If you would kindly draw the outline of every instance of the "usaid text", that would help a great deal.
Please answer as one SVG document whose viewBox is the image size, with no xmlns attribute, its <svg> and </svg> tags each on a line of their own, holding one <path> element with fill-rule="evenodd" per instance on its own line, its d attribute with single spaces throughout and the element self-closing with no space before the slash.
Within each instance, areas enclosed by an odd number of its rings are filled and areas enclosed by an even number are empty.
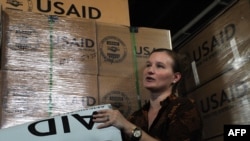
<svg viewBox="0 0 250 141">
<path fill-rule="evenodd" d="M 50 118 L 52 119 L 48 119 L 35 122 L 29 125 L 28 128 L 29 132 L 34 135 L 39 136 L 48 136 L 57 134 L 58 131 L 57 130 L 56 125 L 55 118 Z M 68 119 L 68 116 L 72 116 L 73 117 L 81 124 L 83 128 L 85 128 L 89 130 L 92 130 L 94 123 L 92 119 L 92 115 L 88 115 L 82 116 L 78 114 L 71 114 L 73 115 L 63 116 L 61 117 L 63 129 L 64 134 L 65 133 L 70 133 L 72 127 L 70 125 L 70 121 L 72 121 Z M 41 124 L 46 122 L 47 123 L 46 125 L 48 126 L 47 131 L 40 131 L 38 130 L 40 129 L 36 128 L 38 124 Z M 89 122 L 87 122 L 83 119 L 87 119 L 85 118 L 90 119 Z"/>
<path fill-rule="evenodd" d="M 82 5 L 80 8 L 74 4 L 72 4 L 66 7 L 64 3 L 60 1 L 56 1 L 46 0 L 48 1 L 42 0 L 37 0 L 37 10 L 44 13 L 49 13 L 51 12 L 58 15 L 64 15 L 64 14 L 68 16 L 74 15 L 78 17 L 93 19 L 100 19 L 101 17 L 101 12 L 98 8 L 94 7 L 87 7 Z M 45 3 L 46 6 L 42 5 L 42 3 Z M 53 9 L 55 10 L 52 10 Z"/>
<path fill-rule="evenodd" d="M 236 30 L 236 26 L 233 24 L 228 24 L 226 27 L 217 34 L 212 36 L 210 40 L 207 40 L 202 43 L 195 49 L 197 50 L 193 50 L 193 60 L 197 62 L 201 61 L 204 58 L 208 56 L 213 53 L 213 52 L 218 49 L 215 49 L 227 43 L 235 36 Z"/>
</svg>

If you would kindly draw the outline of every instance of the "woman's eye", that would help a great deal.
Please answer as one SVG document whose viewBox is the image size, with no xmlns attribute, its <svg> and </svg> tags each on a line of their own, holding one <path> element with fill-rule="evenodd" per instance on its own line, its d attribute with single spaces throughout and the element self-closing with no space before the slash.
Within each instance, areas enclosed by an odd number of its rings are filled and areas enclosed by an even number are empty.
<svg viewBox="0 0 250 141">
<path fill-rule="evenodd" d="M 146 67 L 150 67 L 152 65 L 150 64 L 146 64 Z"/>
<path fill-rule="evenodd" d="M 159 65 L 156 67 L 161 68 L 166 68 L 162 65 Z"/>
</svg>

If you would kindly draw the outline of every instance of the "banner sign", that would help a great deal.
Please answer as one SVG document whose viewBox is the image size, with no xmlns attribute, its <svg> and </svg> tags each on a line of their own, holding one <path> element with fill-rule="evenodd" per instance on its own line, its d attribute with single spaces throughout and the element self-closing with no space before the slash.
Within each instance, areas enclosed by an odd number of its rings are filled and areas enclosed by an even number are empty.
<svg viewBox="0 0 250 141">
<path fill-rule="evenodd" d="M 0 132 L 1 141 L 28 141 L 26 140 L 33 141 L 122 141 L 121 136 L 120 130 L 113 126 L 101 129 L 97 129 L 98 124 L 102 123 L 94 123 L 92 119 L 93 112 L 103 109 L 110 109 L 112 105 L 108 104 L 103 105 L 99 105 L 90 107 L 77 111 L 56 116 L 46 119 L 27 123 L 7 128 L 1 129 Z"/>
</svg>

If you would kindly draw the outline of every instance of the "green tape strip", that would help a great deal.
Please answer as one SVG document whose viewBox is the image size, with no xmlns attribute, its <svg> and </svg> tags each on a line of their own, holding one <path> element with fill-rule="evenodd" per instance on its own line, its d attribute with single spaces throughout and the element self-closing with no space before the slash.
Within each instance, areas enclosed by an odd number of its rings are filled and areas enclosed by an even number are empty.
<svg viewBox="0 0 250 141">
<path fill-rule="evenodd" d="M 141 108 L 141 104 L 140 89 L 139 81 L 138 68 L 137 58 L 136 51 L 136 39 L 135 34 L 136 28 L 134 27 L 130 27 L 131 39 L 132 43 L 133 59 L 134 68 L 136 81 L 136 91 L 137 95 L 138 107 Z"/>
<path fill-rule="evenodd" d="M 49 109 L 48 109 L 49 111 L 48 112 L 50 117 L 52 114 L 52 109 L 53 107 L 52 100 L 53 102 L 52 97 L 53 81 L 53 26 L 54 24 L 53 17 L 49 16 L 49 20 L 50 34 L 50 38 L 49 36 L 50 40 L 50 61 L 49 76 L 49 106 L 48 104 Z"/>
</svg>

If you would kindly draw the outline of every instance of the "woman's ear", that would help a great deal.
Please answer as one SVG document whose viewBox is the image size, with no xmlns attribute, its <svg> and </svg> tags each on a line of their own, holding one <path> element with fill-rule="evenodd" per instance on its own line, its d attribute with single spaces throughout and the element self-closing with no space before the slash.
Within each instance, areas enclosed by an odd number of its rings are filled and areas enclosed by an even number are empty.
<svg viewBox="0 0 250 141">
<path fill-rule="evenodd" d="M 174 78 L 173 83 L 177 83 L 181 78 L 181 73 L 179 72 L 175 72 L 174 74 Z"/>
</svg>

